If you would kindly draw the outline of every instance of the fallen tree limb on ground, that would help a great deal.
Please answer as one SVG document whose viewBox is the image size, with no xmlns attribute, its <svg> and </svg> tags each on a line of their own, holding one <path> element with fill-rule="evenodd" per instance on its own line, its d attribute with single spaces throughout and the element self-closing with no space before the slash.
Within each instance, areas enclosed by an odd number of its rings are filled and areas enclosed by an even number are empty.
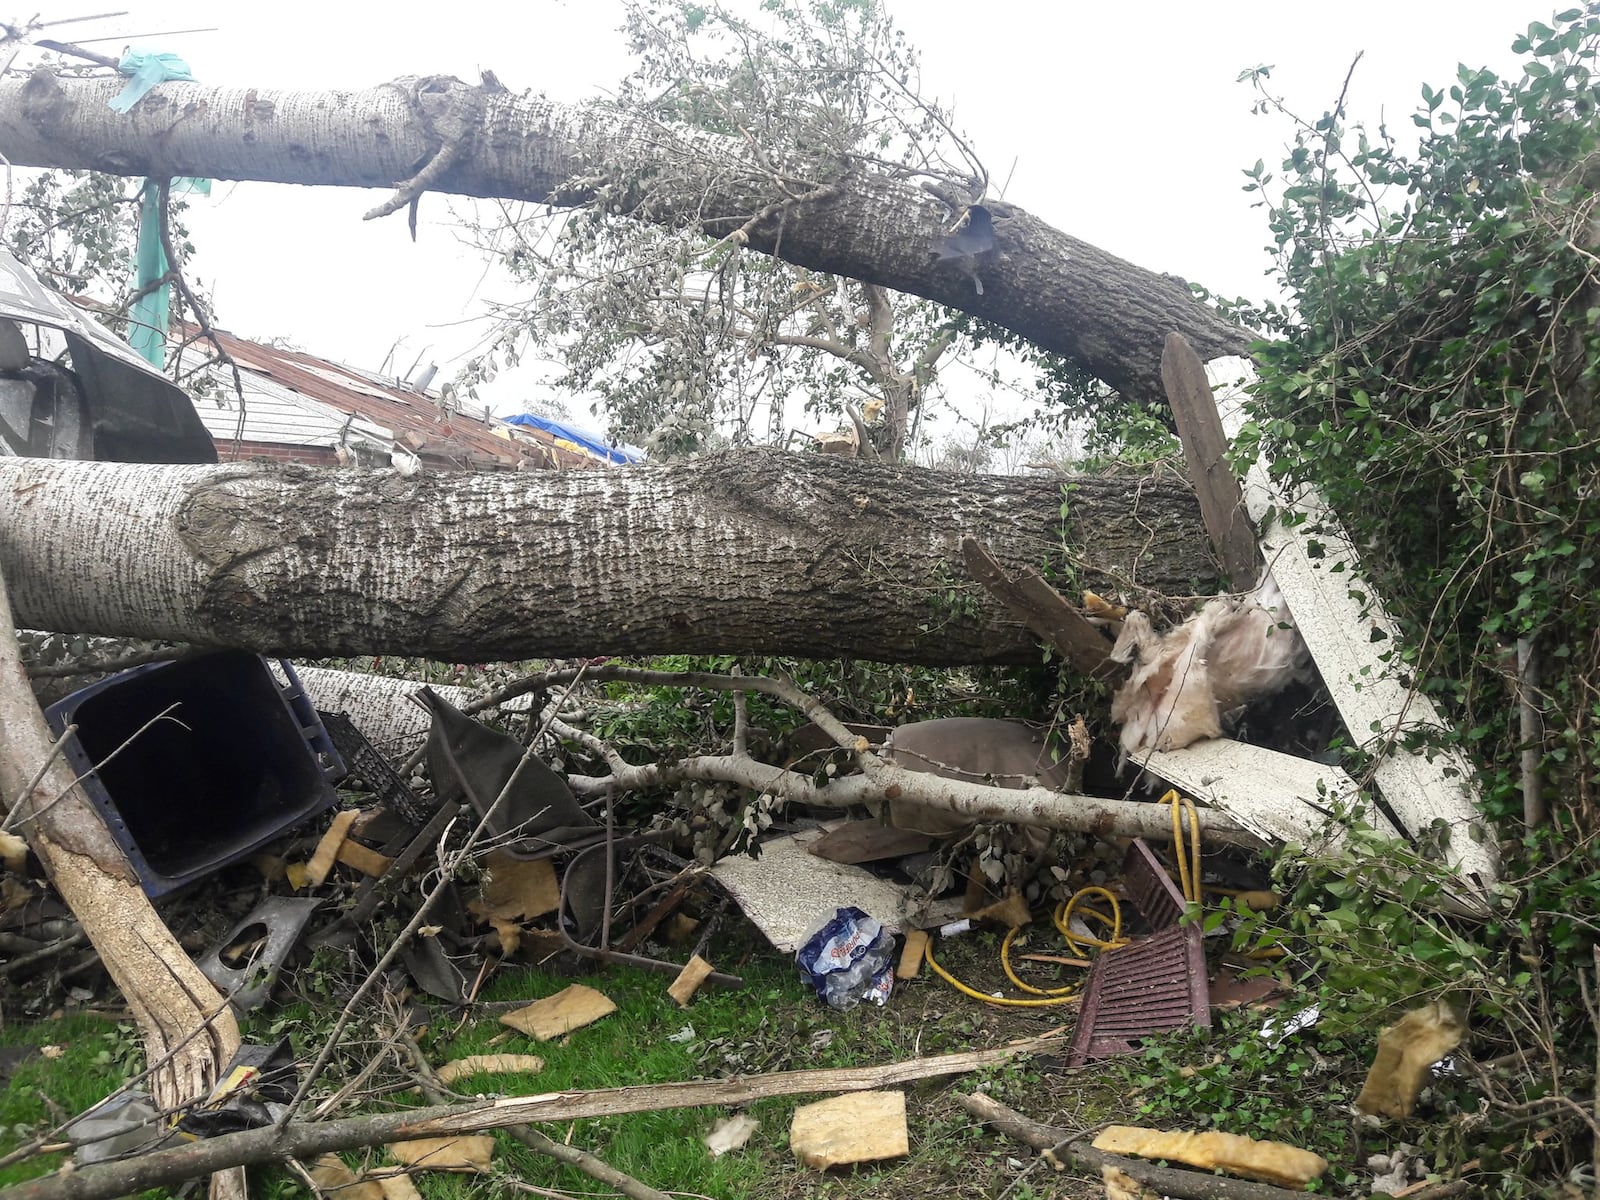
<svg viewBox="0 0 1600 1200">
<path fill-rule="evenodd" d="M 668 1195 L 613 1167 L 596 1156 L 578 1147 L 556 1141 L 531 1125 L 510 1125 L 504 1131 L 532 1151 L 571 1166 L 632 1200 L 672 1200 Z M 449 1103 L 452 1098 L 415 1039 L 408 1030 L 401 1029 L 397 1035 L 410 1060 L 422 1090 L 434 1104 Z"/>
<path fill-rule="evenodd" d="M 324 1122 L 297 1122 L 280 1130 L 266 1127 L 159 1150 L 127 1160 L 63 1172 L 0 1190 L 0 1200 L 104 1200 L 241 1165 L 248 1166 L 382 1144 L 397 1140 L 479 1133 L 534 1122 L 562 1121 L 694 1107 L 747 1104 L 760 1099 L 818 1093 L 866 1091 L 979 1070 L 1021 1055 L 1062 1048 L 1062 1038 L 1034 1038 L 1004 1047 L 863 1067 L 784 1072 L 724 1080 L 677 1082 L 588 1091 L 569 1091 L 383 1113 Z"/>
<path fill-rule="evenodd" d="M 642 765 L 629 764 L 612 747 L 590 734 L 559 721 L 551 721 L 551 732 L 582 745 L 604 758 L 612 774 L 597 777 L 569 776 L 568 784 L 577 795 L 589 797 L 672 785 L 685 780 L 730 782 L 794 802 L 826 808 L 876 807 L 890 801 L 905 800 L 977 821 L 1004 822 L 1106 837 L 1137 836 L 1167 840 L 1173 836 L 1169 809 L 1146 803 L 1056 792 L 1044 787 L 1014 789 L 953 779 L 891 765 L 870 751 L 865 740 L 850 732 L 817 698 L 800 690 L 787 678 L 728 676 L 697 672 L 659 672 L 620 667 L 585 668 L 594 678 L 740 692 L 755 691 L 776 697 L 800 711 L 840 747 L 851 752 L 862 773 L 818 784 L 812 776 L 764 763 L 745 754 L 709 755 Z M 1201 831 L 1209 841 L 1259 848 L 1263 841 L 1225 813 L 1200 809 Z M 552 673 L 541 678 L 561 678 L 564 673 Z"/>
<path fill-rule="evenodd" d="M 1307 1194 L 1267 1184 L 1160 1166 L 1100 1151 L 1090 1145 L 1091 1138 L 1033 1121 L 983 1093 L 957 1096 L 958 1103 L 969 1113 L 1007 1135 L 1058 1161 L 1063 1166 L 1070 1164 L 1098 1173 L 1103 1166 L 1112 1166 L 1156 1192 L 1180 1200 L 1297 1200 Z"/>
</svg>

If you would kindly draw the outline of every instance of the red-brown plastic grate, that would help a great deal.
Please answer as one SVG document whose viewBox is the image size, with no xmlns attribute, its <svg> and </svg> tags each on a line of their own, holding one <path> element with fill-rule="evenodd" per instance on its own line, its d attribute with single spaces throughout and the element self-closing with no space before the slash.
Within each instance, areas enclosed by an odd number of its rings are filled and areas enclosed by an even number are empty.
<svg viewBox="0 0 1600 1200">
<path fill-rule="evenodd" d="M 1179 925 L 1186 908 L 1183 895 L 1144 840 L 1134 839 L 1124 863 L 1123 890 L 1130 903 L 1156 932 L 1116 950 L 1100 952 L 1091 968 L 1069 1057 L 1071 1066 L 1138 1050 L 1142 1037 L 1192 1023 L 1205 1029 L 1210 1027 L 1210 1003 L 1202 932 L 1199 924 Z"/>
<path fill-rule="evenodd" d="M 1123 892 L 1152 930 L 1159 930 L 1177 924 L 1184 914 L 1187 906 L 1183 894 L 1149 846 L 1142 838 L 1134 838 L 1124 860 L 1122 884 Z"/>
</svg>

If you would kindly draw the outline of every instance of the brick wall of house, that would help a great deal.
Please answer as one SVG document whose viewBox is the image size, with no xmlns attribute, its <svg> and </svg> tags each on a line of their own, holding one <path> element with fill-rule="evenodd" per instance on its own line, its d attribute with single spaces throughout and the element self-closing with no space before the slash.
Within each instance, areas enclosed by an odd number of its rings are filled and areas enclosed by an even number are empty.
<svg viewBox="0 0 1600 1200">
<path fill-rule="evenodd" d="M 245 461 L 254 458 L 266 458 L 277 462 L 327 466 L 338 466 L 337 456 L 331 447 L 306 446 L 289 446 L 246 441 L 235 442 L 229 439 L 216 439 L 219 460 L 223 462 Z"/>
</svg>

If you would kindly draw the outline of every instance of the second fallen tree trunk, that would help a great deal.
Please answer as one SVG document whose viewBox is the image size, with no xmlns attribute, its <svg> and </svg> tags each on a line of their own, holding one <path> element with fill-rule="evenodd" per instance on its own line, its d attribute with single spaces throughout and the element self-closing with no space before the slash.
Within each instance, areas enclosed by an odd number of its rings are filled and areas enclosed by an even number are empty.
<svg viewBox="0 0 1600 1200">
<path fill-rule="evenodd" d="M 210 643 L 310 657 L 395 653 L 471 662 L 598 654 L 753 653 L 933 664 L 1028 662 L 1038 658 L 1033 636 L 964 574 L 959 547 L 962 534 L 976 535 L 1010 568 L 1056 564 L 1098 589 L 1137 586 L 1188 594 L 1216 583 L 1192 489 L 1168 479 L 957 477 L 912 467 L 887 468 L 818 456 L 758 452 L 712 456 L 673 466 L 596 472 L 417 476 L 248 465 L 195 467 L 0 459 L 0 566 L 11 580 L 18 622 L 38 628 Z"/>
</svg>

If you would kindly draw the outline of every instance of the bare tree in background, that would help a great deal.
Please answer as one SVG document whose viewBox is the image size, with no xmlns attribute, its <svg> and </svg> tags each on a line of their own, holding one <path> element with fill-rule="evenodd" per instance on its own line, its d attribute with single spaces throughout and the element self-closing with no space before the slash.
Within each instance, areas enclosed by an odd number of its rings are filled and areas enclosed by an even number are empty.
<svg viewBox="0 0 1600 1200">
<path fill-rule="evenodd" d="M 861 453 L 901 459 L 918 409 L 958 339 L 949 311 L 934 303 L 749 252 L 741 228 L 718 238 L 700 223 L 665 226 L 635 220 L 639 210 L 694 211 L 710 182 L 734 170 L 773 195 L 781 245 L 783 208 L 808 202 L 827 181 L 861 168 L 923 186 L 947 200 L 952 225 L 986 192 L 988 173 L 952 127 L 949 115 L 919 94 L 917 57 L 876 2 L 801 1 L 767 7 L 756 21 L 690 3 L 631 5 L 626 26 L 640 65 L 605 106 L 619 119 L 657 131 L 659 145 L 681 153 L 683 164 L 608 178 L 575 212 L 502 203 L 500 223 L 479 228 L 480 238 L 530 290 L 529 299 L 505 310 L 493 349 L 475 368 L 480 375 L 533 351 L 561 363 L 560 387 L 601 398 L 595 406 L 614 434 L 663 453 L 783 441 L 797 404 L 809 415 L 844 420 L 872 445 Z M 738 147 L 738 160 L 707 160 L 717 144 Z"/>
</svg>

